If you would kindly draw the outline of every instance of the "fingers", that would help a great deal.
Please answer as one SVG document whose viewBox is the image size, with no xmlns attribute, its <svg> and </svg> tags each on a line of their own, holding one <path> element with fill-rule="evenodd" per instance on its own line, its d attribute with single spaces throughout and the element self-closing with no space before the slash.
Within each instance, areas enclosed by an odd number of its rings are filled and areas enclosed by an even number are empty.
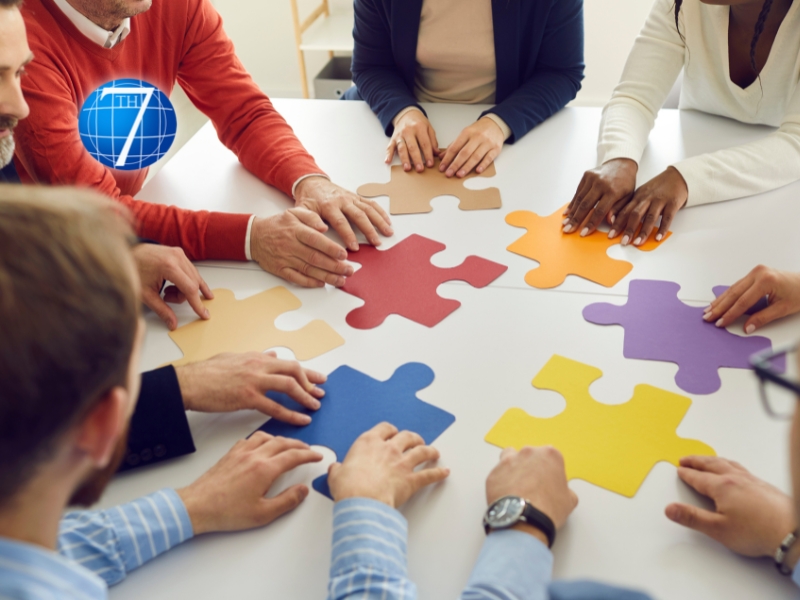
<svg viewBox="0 0 800 600">
<path fill-rule="evenodd" d="M 257 448 L 263 458 L 272 458 L 282 453 L 292 450 L 309 450 L 309 445 L 304 442 L 292 438 L 276 437 L 271 437 L 267 439 Z"/>
<path fill-rule="evenodd" d="M 747 334 L 750 334 L 769 323 L 783 317 L 789 315 L 792 311 L 790 304 L 787 302 L 780 301 L 758 312 L 753 315 L 745 322 L 744 329 Z"/>
<path fill-rule="evenodd" d="M 718 474 L 726 474 L 737 470 L 746 471 L 739 463 L 715 456 L 687 456 L 680 459 L 680 465 L 695 470 Z"/>
<path fill-rule="evenodd" d="M 415 492 L 427 486 L 442 481 L 449 476 L 450 472 L 449 468 L 439 467 L 421 469 L 411 474 L 410 479 Z"/>
<path fill-rule="evenodd" d="M 291 375 L 277 375 L 273 374 L 264 376 L 261 387 L 265 391 L 273 391 L 286 394 L 299 404 L 311 410 L 318 410 L 320 406 L 319 400 L 310 394 L 311 385 L 307 383 L 301 383 Z"/>
<path fill-rule="evenodd" d="M 710 537 L 715 538 L 718 531 L 724 523 L 725 519 L 722 515 L 689 505 L 678 503 L 673 503 L 666 507 L 665 512 L 666 516 L 672 521 L 691 529 L 701 532 Z"/>
<path fill-rule="evenodd" d="M 713 498 L 713 492 L 714 480 L 718 475 L 712 473 L 685 467 L 678 467 L 678 475 L 681 480 L 698 492 L 703 495 Z"/>
<path fill-rule="evenodd" d="M 260 430 L 255 432 L 246 439 L 238 441 L 234 447 L 235 449 L 238 445 L 241 450 L 246 450 L 248 451 L 253 450 L 265 444 L 275 437 Z"/>
<path fill-rule="evenodd" d="M 176 270 L 168 275 L 168 279 L 185 295 L 188 302 L 197 315 L 204 319 L 208 319 L 210 316 L 208 309 L 204 306 L 200 297 L 200 285 L 201 281 L 207 289 L 207 286 L 191 263 L 187 259 L 185 268 L 190 268 L 194 273 L 188 274 L 181 270 Z"/>
<path fill-rule="evenodd" d="M 580 230 L 582 235 L 587 235 L 588 231 L 581 227 L 588 217 L 593 216 L 595 210 L 602 197 L 602 193 L 593 186 L 586 191 L 575 203 L 568 217 L 564 220 L 562 229 L 564 233 L 571 233 Z M 605 215 L 601 213 L 600 218 L 601 220 Z"/>
<path fill-rule="evenodd" d="M 431 141 L 433 155 L 436 157 L 441 155 L 443 153 L 439 147 L 438 140 L 435 131 L 433 127 L 429 125 L 428 128 L 428 135 Z"/>
<path fill-rule="evenodd" d="M 369 243 L 375 246 L 381 246 L 381 241 L 367 211 L 368 207 L 365 205 L 359 206 L 354 202 L 349 204 L 343 209 L 343 213 L 354 223 L 359 230 L 363 232 Z M 358 245 L 354 235 L 353 238 L 354 249 L 358 250 Z M 351 247 L 349 243 L 347 247 Z"/>
<path fill-rule="evenodd" d="M 301 465 L 316 462 L 320 462 L 323 458 L 321 454 L 309 449 L 288 449 L 274 456 L 272 463 L 272 468 L 276 469 L 279 474 L 288 472 Z"/>
<path fill-rule="evenodd" d="M 142 300 L 145 305 L 156 313 L 161 320 L 165 323 L 170 330 L 174 330 L 177 326 L 177 318 L 174 312 L 161 297 L 159 293 L 152 289 L 148 288 L 142 290 Z"/>
<path fill-rule="evenodd" d="M 718 327 L 724 327 L 732 323 L 744 314 L 760 300 L 765 295 L 758 285 L 753 285 L 743 292 L 733 303 L 730 307 L 714 324 Z"/>
<path fill-rule="evenodd" d="M 292 215 L 305 225 L 321 233 L 325 233 L 328 229 L 321 216 L 311 210 L 295 208 L 297 209 L 290 209 L 290 214 Z M 332 242 L 338 249 L 338 253 L 336 254 L 331 253 L 330 256 L 337 258 L 346 259 L 346 251 L 336 244 Z"/>
<path fill-rule="evenodd" d="M 425 168 L 423 161 L 422 154 L 419 147 L 419 143 L 416 135 L 408 135 L 403 139 L 405 139 L 411 162 L 417 172 L 422 172 Z"/>
<path fill-rule="evenodd" d="M 393 136 L 387 148 L 385 160 L 385 164 L 389 164 L 391 163 L 395 153 L 397 150 L 397 141 Z"/>
<path fill-rule="evenodd" d="M 424 445 L 425 443 L 422 437 L 417 433 L 405 430 L 395 435 L 390 441 L 403 452 L 415 447 Z"/>
<path fill-rule="evenodd" d="M 451 164 L 464 147 L 468 141 L 468 137 L 463 131 L 446 149 L 439 168 L 440 172 L 446 172 L 448 177 L 451 177 L 456 171 L 452 169 Z"/>
<path fill-rule="evenodd" d="M 436 147 L 432 142 L 428 131 L 426 130 L 424 134 L 419 136 L 418 140 L 422 153 L 422 157 L 425 163 L 425 166 L 429 168 L 434 166 L 434 160 L 435 154 L 434 149 Z"/>
<path fill-rule="evenodd" d="M 466 174 L 466 165 L 470 159 L 470 157 L 478 150 L 478 144 L 469 140 L 458 153 L 446 170 L 446 176 L 451 177 L 455 175 L 459 177 L 464 177 Z"/>
<path fill-rule="evenodd" d="M 265 525 L 270 523 L 285 514 L 293 510 L 302 503 L 308 495 L 309 491 L 306 486 L 299 484 L 291 487 L 274 497 L 262 499 L 262 514 L 261 525 Z"/>
<path fill-rule="evenodd" d="M 641 227 L 638 234 L 634 240 L 633 245 L 635 246 L 639 246 L 647 240 L 654 229 L 657 222 L 661 215 L 663 207 L 652 202 L 650 202 Z"/>
<path fill-rule="evenodd" d="M 508 447 L 503 449 L 500 456 L 500 460 L 501 460 L 513 457 L 517 452 L 518 451 L 514 448 L 512 447 Z"/>
<path fill-rule="evenodd" d="M 487 145 L 481 145 L 472 153 L 463 165 L 461 169 L 457 171 L 456 175 L 460 178 L 462 178 L 469 174 L 490 152 L 490 147 Z"/>
<path fill-rule="evenodd" d="M 317 279 L 304 275 L 294 268 L 288 267 L 283 267 L 278 274 L 289 282 L 302 287 L 309 288 L 314 288 L 323 287 L 326 282 L 324 279 Z M 337 287 L 341 287 L 343 283 L 339 285 L 332 283 Z"/>
<path fill-rule="evenodd" d="M 655 238 L 657 241 L 661 241 L 668 233 L 675 216 L 679 209 L 672 205 L 667 205 L 663 211 L 661 217 L 661 223 Z"/>
<path fill-rule="evenodd" d="M 417 445 L 405 453 L 404 459 L 412 469 L 416 468 L 419 465 L 427 462 L 439 460 L 440 452 L 434 447 L 423 445 Z"/>
<path fill-rule="evenodd" d="M 489 150 L 479 164 L 475 170 L 478 174 L 482 173 L 489 167 L 496 157 L 496 154 L 494 150 Z"/>
<path fill-rule="evenodd" d="M 382 422 L 374 427 L 363 435 L 373 435 L 378 437 L 383 440 L 387 440 L 393 437 L 398 433 L 398 429 L 393 425 L 387 422 Z"/>
<path fill-rule="evenodd" d="M 304 426 L 309 424 L 312 420 L 310 416 L 299 412 L 293 411 L 270 399 L 264 396 L 257 399 L 254 402 L 253 408 L 266 415 L 276 420 L 297 426 Z"/>
<path fill-rule="evenodd" d="M 645 208 L 638 200 L 635 195 L 632 200 L 622 208 L 615 219 L 614 228 L 618 231 L 622 231 L 622 239 L 621 244 L 624 246 L 629 245 L 634 239 L 636 232 L 639 228 L 644 214 Z"/>
<path fill-rule="evenodd" d="M 411 160 L 407 146 L 405 141 L 402 137 L 397 140 L 396 145 L 398 155 L 403 166 L 404 171 L 411 171 Z"/>
</svg>

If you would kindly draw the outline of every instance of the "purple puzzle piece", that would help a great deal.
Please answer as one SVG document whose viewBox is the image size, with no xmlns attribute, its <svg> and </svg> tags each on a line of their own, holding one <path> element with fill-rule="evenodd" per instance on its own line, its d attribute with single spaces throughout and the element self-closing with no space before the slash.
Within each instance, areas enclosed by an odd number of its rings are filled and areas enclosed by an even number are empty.
<svg viewBox="0 0 800 600">
<path fill-rule="evenodd" d="M 744 313 L 747 315 L 752 315 L 765 309 L 769 306 L 768 298 L 769 297 L 765 296 L 760 299 L 751 307 Z M 712 289 L 712 291 L 717 298 L 724 293 L 731 286 L 717 286 Z"/>
<path fill-rule="evenodd" d="M 703 307 L 690 307 L 679 300 L 677 296 L 680 286 L 673 282 L 649 280 L 632 280 L 629 285 L 628 302 L 621 306 L 604 303 L 591 304 L 583 310 L 583 316 L 589 322 L 601 325 L 620 325 L 625 328 L 623 355 L 628 358 L 673 362 L 679 366 L 675 381 L 680 388 L 690 393 L 709 394 L 718 390 L 722 384 L 717 371 L 722 367 L 750 369 L 749 356 L 771 347 L 771 340 L 761 336 L 741 337 L 703 321 Z M 785 364 L 775 366 L 781 369 L 785 368 Z"/>
</svg>

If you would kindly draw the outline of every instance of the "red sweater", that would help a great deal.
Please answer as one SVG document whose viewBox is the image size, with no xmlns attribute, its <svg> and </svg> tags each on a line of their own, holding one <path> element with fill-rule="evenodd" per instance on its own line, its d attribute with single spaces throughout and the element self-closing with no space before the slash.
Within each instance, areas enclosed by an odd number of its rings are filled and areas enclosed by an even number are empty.
<svg viewBox="0 0 800 600">
<path fill-rule="evenodd" d="M 85 37 L 51 0 L 27 0 L 22 6 L 30 46 L 35 56 L 21 85 L 32 114 L 15 128 L 17 147 L 15 162 L 22 181 L 92 187 L 130 207 L 137 220 L 139 236 L 184 249 L 191 259 L 245 259 L 244 243 L 249 216 L 190 210 L 133 200 L 146 178 L 147 170 L 123 171 L 106 168 L 87 153 L 78 134 L 78 114 L 86 98 L 100 85 L 118 78 L 143 79 L 170 95 L 177 79 L 195 106 L 211 119 L 223 144 L 235 153 L 247 170 L 290 196 L 292 184 L 304 175 L 322 172 L 286 123 L 249 76 L 235 54 L 233 44 L 223 31 L 221 18 L 208 0 L 155 0 L 150 10 L 133 18 L 130 34 L 112 49 L 105 49 Z"/>
</svg>

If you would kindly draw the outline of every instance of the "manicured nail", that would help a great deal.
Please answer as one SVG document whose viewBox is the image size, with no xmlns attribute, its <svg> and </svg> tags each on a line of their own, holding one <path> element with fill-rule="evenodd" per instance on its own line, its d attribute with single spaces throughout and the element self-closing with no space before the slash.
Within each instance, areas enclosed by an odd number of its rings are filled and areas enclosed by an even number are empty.
<svg viewBox="0 0 800 600">
<path fill-rule="evenodd" d="M 704 313 L 708 313 L 709 312 L 713 309 L 712 305 L 708 305 L 708 306 L 704 308 Z"/>
<path fill-rule="evenodd" d="M 207 308 L 203 311 L 203 315 L 206 319 L 210 318 L 210 313 Z"/>
<path fill-rule="evenodd" d="M 404 163 L 404 170 L 409 170 L 410 168 L 410 167 L 409 163 Z"/>
<path fill-rule="evenodd" d="M 569 217 L 567 217 L 562 220 L 562 225 L 564 225 L 569 221 Z M 566 214 L 568 213 L 563 213 Z"/>
<path fill-rule="evenodd" d="M 457 175 L 459 178 L 464 177 L 466 173 L 464 172 L 466 171 L 462 170 L 458 172 Z"/>
<path fill-rule="evenodd" d="M 642 239 L 641 237 L 637 237 L 634 242 L 634 245 L 637 246 L 641 244 L 642 243 Z"/>
<path fill-rule="evenodd" d="M 307 415 L 300 415 L 299 421 L 303 424 L 309 424 L 311 421 L 311 417 Z"/>
<path fill-rule="evenodd" d="M 628 235 L 625 235 L 622 240 L 621 244 L 624 246 L 628 244 L 630 239 Z"/>
<path fill-rule="evenodd" d="M 751 334 L 756 330 L 756 326 L 752 324 L 746 327 L 745 331 L 747 334 Z"/>
<path fill-rule="evenodd" d="M 715 324 L 716 327 L 721 327 L 723 323 L 723 319 L 721 318 L 717 320 Z"/>
<path fill-rule="evenodd" d="M 660 242 L 663 238 L 663 234 L 659 233 L 656 236 L 656 241 Z"/>
<path fill-rule="evenodd" d="M 609 219 L 611 224 L 613 225 L 615 221 L 616 217 L 614 215 L 610 215 L 610 217 Z"/>
<path fill-rule="evenodd" d="M 612 229 L 611 229 L 608 235 L 609 240 L 610 239 L 614 238 L 616 234 L 616 230 Z"/>
<path fill-rule="evenodd" d="M 573 225 L 569 224 L 563 228 L 564 233 L 568 233 L 573 230 Z"/>
<path fill-rule="evenodd" d="M 586 237 L 584 236 L 588 235 L 589 231 L 588 227 L 584 227 L 580 234 L 581 237 Z"/>
<path fill-rule="evenodd" d="M 315 400 L 316 401 L 312 402 L 312 406 L 313 408 L 318 409 L 321 407 L 321 403 L 319 401 Z"/>
<path fill-rule="evenodd" d="M 709 322 L 713 317 L 713 313 L 709 312 L 708 312 L 703 315 L 703 320 Z"/>
</svg>

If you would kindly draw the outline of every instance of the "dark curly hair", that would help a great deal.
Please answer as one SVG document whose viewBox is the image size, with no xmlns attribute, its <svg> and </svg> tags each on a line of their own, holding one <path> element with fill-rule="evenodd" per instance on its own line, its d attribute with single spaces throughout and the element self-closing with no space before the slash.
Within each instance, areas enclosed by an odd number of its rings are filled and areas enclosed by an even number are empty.
<svg viewBox="0 0 800 600">
<path fill-rule="evenodd" d="M 756 61 L 756 48 L 772 6 L 774 0 L 765 0 L 765 1 L 756 23 L 750 49 L 750 62 L 754 73 L 758 72 Z M 683 40 L 683 35 L 680 31 L 679 19 L 679 15 L 683 0 L 675 0 L 675 8 L 674 8 L 676 27 Z"/>
</svg>

